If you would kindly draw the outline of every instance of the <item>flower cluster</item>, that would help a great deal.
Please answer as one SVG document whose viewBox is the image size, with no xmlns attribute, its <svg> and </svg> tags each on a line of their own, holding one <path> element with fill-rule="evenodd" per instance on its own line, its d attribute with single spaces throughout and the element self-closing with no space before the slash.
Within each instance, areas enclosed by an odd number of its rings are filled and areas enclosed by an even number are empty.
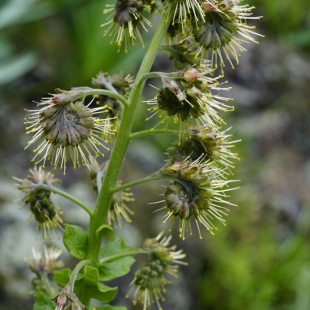
<svg viewBox="0 0 310 310">
<path fill-rule="evenodd" d="M 233 60 L 237 63 L 241 52 L 247 51 L 243 43 L 257 42 L 254 36 L 262 36 L 254 31 L 255 27 L 247 25 L 247 20 L 259 19 L 262 17 L 254 17 L 252 12 L 255 7 L 240 4 L 243 0 L 162 0 L 162 3 L 156 2 L 160 11 L 173 11 L 173 16 L 167 34 L 166 42 L 167 44 L 166 50 L 171 52 L 169 46 L 177 45 L 186 41 L 187 49 L 195 50 L 196 59 L 195 63 L 199 64 L 203 59 L 207 59 L 211 60 L 212 66 L 217 68 L 219 62 L 222 71 L 225 64 L 225 58 L 234 69 Z M 144 11 L 150 13 L 154 12 L 155 5 L 153 1 L 131 0 L 117 0 L 116 5 L 107 5 L 103 13 L 110 13 L 107 19 L 108 21 L 101 26 L 108 26 L 104 34 L 112 36 L 112 43 L 116 43 L 120 47 L 125 41 L 125 51 L 127 52 L 128 45 L 138 39 L 143 46 L 143 40 L 138 27 L 141 27 L 147 30 L 147 26 L 151 26 L 151 24 L 144 15 Z M 172 52 L 171 57 L 176 57 Z"/>
<path fill-rule="evenodd" d="M 29 222 L 35 221 L 38 228 L 41 232 L 43 239 L 46 239 L 47 234 L 54 230 L 58 227 L 62 228 L 62 222 L 61 215 L 62 213 L 60 208 L 55 206 L 50 198 L 51 194 L 51 190 L 40 187 L 40 185 L 47 185 L 49 186 L 60 183 L 60 180 L 54 178 L 54 175 L 49 172 L 45 172 L 42 167 L 37 168 L 35 167 L 26 178 L 22 179 L 14 178 L 15 180 L 19 182 L 18 187 L 24 194 L 23 201 L 25 205 L 30 207 L 31 216 Z"/>
<path fill-rule="evenodd" d="M 126 204 L 134 201 L 133 194 L 129 191 L 129 187 L 160 179 L 169 179 L 163 197 L 164 223 L 170 222 L 170 230 L 177 220 L 179 238 L 183 240 L 193 233 L 192 225 L 196 226 L 200 240 L 205 229 L 214 236 L 218 224 L 227 224 L 225 219 L 234 203 L 230 202 L 230 192 L 237 188 L 229 186 L 236 181 L 229 179 L 238 156 L 232 149 L 237 141 L 233 139 L 228 129 L 222 129 L 225 124 L 223 113 L 235 109 L 230 103 L 231 99 L 224 94 L 232 88 L 225 85 L 223 69 L 226 61 L 233 67 L 245 49 L 244 44 L 256 41 L 254 27 L 247 25 L 248 20 L 260 18 L 252 16 L 253 6 L 241 5 L 242 0 L 117 0 L 114 6 L 107 3 L 104 13 L 108 14 L 107 20 L 102 26 L 106 27 L 104 34 L 112 37 L 112 42 L 125 47 L 138 41 L 143 45 L 141 29 L 146 30 L 151 25 L 146 15 L 159 12 L 163 15 L 135 80 L 123 72 L 109 76 L 101 72 L 91 81 L 97 89 L 86 87 L 74 88 L 69 91 L 56 89 L 56 93 L 38 103 L 38 109 L 28 111 L 25 119 L 26 133 L 33 134 L 26 148 L 33 147 L 35 153 L 33 160 L 36 166 L 25 179 L 17 179 L 19 189 L 25 194 L 21 201 L 30 208 L 31 220 L 35 221 L 45 240 L 47 233 L 62 227 L 61 210 L 51 201 L 51 193 L 57 193 L 74 202 L 86 211 L 90 218 L 87 232 L 78 226 L 65 231 L 63 242 L 70 253 L 81 260 L 71 272 L 68 268 L 56 274 L 63 264 L 58 259 L 61 251 L 51 248 L 44 248 L 44 256 L 33 249 L 33 258 L 27 260 L 30 268 L 37 276 L 33 283 L 39 303 L 35 306 L 51 307 L 52 299 L 56 304 L 56 310 L 84 310 L 92 298 L 105 302 L 111 302 L 117 290 L 100 283 L 127 274 L 136 254 L 148 254 L 146 265 L 136 272 L 127 297 L 132 296 L 133 304 L 142 303 L 145 310 L 154 302 L 160 310 L 166 288 L 170 282 L 169 277 L 177 277 L 179 266 L 184 264 L 185 253 L 170 244 L 172 236 L 166 237 L 161 233 L 155 238 L 147 239 L 139 250 L 128 247 L 121 238 L 117 237 L 106 242 L 102 249 L 102 239 L 111 237 L 113 231 L 110 227 L 105 234 L 106 224 L 120 228 L 124 221 L 131 222 L 132 211 Z M 167 149 L 168 159 L 163 167 L 151 176 L 122 185 L 118 178 L 127 149 L 132 139 L 145 136 L 154 132 L 178 135 L 178 140 Z M 87 166 L 94 190 L 99 196 L 93 209 L 53 186 L 61 182 L 44 169 L 47 161 L 55 168 L 61 167 L 65 175 L 68 160 L 72 160 L 73 168 Z M 150 115 L 147 120 L 156 116 L 161 119 L 151 130 L 133 131 L 136 110 L 145 82 L 148 78 L 160 78 L 161 84 L 155 97 L 147 102 Z M 171 73 L 148 72 L 160 47 L 174 61 L 176 71 Z M 113 142 L 116 135 L 113 151 L 109 160 L 99 165 L 96 159 L 108 149 L 107 144 Z M 49 299 L 60 289 L 54 281 L 53 276 L 60 283 L 70 280 L 55 298 Z M 164 129 L 154 130 L 156 126 L 164 124 Z M 108 304 L 98 308 L 111 308 Z M 77 286 L 75 281 L 84 278 Z M 101 262 L 98 266 L 98 255 Z"/>
<path fill-rule="evenodd" d="M 68 158 L 72 159 L 74 169 L 82 164 L 89 164 L 88 156 L 104 155 L 99 147 L 107 148 L 104 143 L 106 142 L 108 136 L 114 132 L 111 126 L 111 118 L 99 118 L 94 116 L 105 111 L 105 107 L 100 107 L 92 108 L 88 105 L 85 106 L 83 100 L 72 98 L 71 92 L 61 92 L 60 94 L 56 94 L 49 98 L 44 98 L 38 105 L 44 107 L 37 110 L 27 111 L 31 113 L 25 118 L 26 128 L 26 132 L 33 135 L 32 139 L 28 142 L 28 145 L 39 144 L 34 150 L 36 154 L 33 159 L 36 165 L 41 162 L 44 168 L 47 160 L 51 162 L 55 169 L 59 166 L 65 171 Z"/>
<path fill-rule="evenodd" d="M 254 6 L 240 5 L 242 0 L 212 0 L 204 1 L 194 0 L 184 1 L 180 0 L 175 7 L 174 15 L 167 40 L 171 45 L 186 41 L 189 46 L 196 50 L 196 57 L 201 60 L 204 59 L 210 59 L 213 67 L 217 68 L 219 63 L 222 70 L 225 65 L 225 58 L 234 69 L 233 59 L 238 64 L 239 54 L 247 49 L 243 47 L 244 43 L 257 42 L 253 36 L 261 36 L 254 31 L 255 27 L 247 25 L 248 20 L 262 18 L 260 17 L 252 17 Z M 167 0 L 163 3 L 167 5 L 171 1 Z"/>
<path fill-rule="evenodd" d="M 137 271 L 131 284 L 132 286 L 127 296 L 133 295 L 133 304 L 142 303 L 144 310 L 151 305 L 151 303 L 155 302 L 158 308 L 161 309 L 160 302 L 165 300 L 163 295 L 166 285 L 171 282 L 166 278 L 165 274 L 175 277 L 177 277 L 178 265 L 188 265 L 181 260 L 186 256 L 182 252 L 182 250 L 176 251 L 176 246 L 169 246 L 171 236 L 165 238 L 161 232 L 156 238 L 146 240 L 143 245 L 142 249 L 150 253 L 149 260 L 145 266 Z"/>
<path fill-rule="evenodd" d="M 216 229 L 215 219 L 225 225 L 225 217 L 228 213 L 228 207 L 235 205 L 228 201 L 227 191 L 231 191 L 228 187 L 231 182 L 226 179 L 229 173 L 234 167 L 234 161 L 239 157 L 230 150 L 237 141 L 232 140 L 232 136 L 226 132 L 230 129 L 222 131 L 221 126 L 226 123 L 218 113 L 234 110 L 225 103 L 231 99 L 219 95 L 219 91 L 229 91 L 229 87 L 224 88 L 219 80 L 222 76 L 212 77 L 213 70 L 209 68 L 202 70 L 187 66 L 186 68 L 175 73 L 167 74 L 162 74 L 162 81 L 163 85 L 155 99 L 148 102 L 156 106 L 149 109 L 153 116 L 157 114 L 162 118 L 161 123 L 172 117 L 175 123 L 180 122 L 179 141 L 168 148 L 169 162 L 160 172 L 165 178 L 171 179 L 165 194 L 165 207 L 168 211 L 164 219 L 164 223 L 171 220 L 179 219 L 179 236 L 184 240 L 187 232 L 192 234 L 191 219 L 195 221 L 201 239 L 202 236 L 200 227 L 201 223 L 212 235 Z M 194 124 L 190 123 L 194 120 Z"/>
</svg>

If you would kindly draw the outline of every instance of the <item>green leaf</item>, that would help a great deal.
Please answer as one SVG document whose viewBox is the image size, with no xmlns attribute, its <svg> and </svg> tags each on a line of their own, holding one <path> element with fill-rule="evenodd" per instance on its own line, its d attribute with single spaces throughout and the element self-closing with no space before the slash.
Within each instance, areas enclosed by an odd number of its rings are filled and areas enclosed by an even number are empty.
<svg viewBox="0 0 310 310">
<path fill-rule="evenodd" d="M 64 286 L 69 282 L 72 271 L 68 268 L 65 268 L 61 270 L 55 272 L 54 277 L 54 279 L 59 285 Z"/>
<path fill-rule="evenodd" d="M 33 310 L 54 310 L 55 308 L 55 304 L 45 292 L 39 291 L 37 292 L 35 292 L 34 295 L 36 299 L 36 301 L 34 305 Z"/>
<path fill-rule="evenodd" d="M 107 238 L 113 236 L 114 232 L 113 228 L 111 226 L 105 224 L 101 225 L 96 231 L 98 235 L 100 233 L 102 238 Z"/>
<path fill-rule="evenodd" d="M 126 307 L 122 307 L 107 305 L 103 306 L 101 306 L 93 308 L 92 310 L 127 310 L 127 308 Z"/>
<path fill-rule="evenodd" d="M 63 237 L 63 241 L 65 246 L 71 255 L 79 259 L 84 259 L 86 256 L 86 251 L 87 247 L 88 237 L 87 233 L 80 227 L 75 225 L 66 225 L 66 226 Z"/>
<path fill-rule="evenodd" d="M 132 256 L 125 256 L 103 264 L 99 266 L 98 271 L 99 269 L 99 274 L 100 280 L 107 281 L 120 277 L 128 273 L 131 267 L 135 260 Z M 110 256 L 121 253 L 131 250 L 120 237 L 114 235 L 109 241 L 100 251 L 100 259 L 107 258 Z"/>
<path fill-rule="evenodd" d="M 99 274 L 97 269 L 91 266 L 85 266 L 83 280 L 81 281 L 77 281 L 75 284 L 75 288 L 78 290 L 84 288 L 84 289 L 87 293 L 87 295 L 102 302 L 107 303 L 111 301 L 115 298 L 118 288 L 116 287 L 112 288 L 103 284 L 99 282 Z"/>
<path fill-rule="evenodd" d="M 61 270 L 55 272 L 54 277 L 54 279 L 58 284 L 62 286 L 66 286 L 68 283 L 70 279 L 72 272 L 72 270 L 68 268 L 65 268 Z M 80 272 L 77 276 L 76 280 L 78 281 L 78 280 L 82 279 L 84 275 L 81 273 Z"/>
</svg>

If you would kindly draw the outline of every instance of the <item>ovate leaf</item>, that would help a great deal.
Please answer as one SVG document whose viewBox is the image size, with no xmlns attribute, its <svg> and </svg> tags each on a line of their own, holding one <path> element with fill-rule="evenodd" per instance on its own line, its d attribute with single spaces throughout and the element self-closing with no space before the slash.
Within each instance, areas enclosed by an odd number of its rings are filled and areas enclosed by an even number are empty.
<svg viewBox="0 0 310 310">
<path fill-rule="evenodd" d="M 79 259 L 84 259 L 86 256 L 87 243 L 88 241 L 87 234 L 81 227 L 74 225 L 66 225 L 66 226 L 63 237 L 63 242 L 65 246 L 71 255 Z"/>
<path fill-rule="evenodd" d="M 100 280 L 106 281 L 111 280 L 124 275 L 128 273 L 131 267 L 135 260 L 133 256 L 126 256 L 107 262 L 105 262 L 98 267 Z M 109 241 L 100 251 L 100 259 L 106 259 L 111 256 L 131 250 L 131 248 L 126 245 L 122 238 L 117 236 L 113 236 Z"/>
<path fill-rule="evenodd" d="M 101 238 L 107 238 L 113 236 L 114 232 L 113 228 L 111 226 L 104 224 L 102 225 L 98 228 L 96 232 L 99 234 L 100 234 Z"/>
<path fill-rule="evenodd" d="M 99 278 L 99 274 L 98 269 L 95 268 L 91 266 L 85 266 L 84 271 L 84 275 L 82 281 L 77 281 L 75 287 L 77 290 L 82 286 L 87 289 L 87 294 L 93 298 L 105 303 L 107 303 L 111 301 L 115 298 L 118 288 L 116 286 L 112 288 L 101 283 L 100 284 Z"/>
<path fill-rule="evenodd" d="M 54 281 L 58 283 L 59 285 L 64 286 L 68 283 L 72 272 L 73 271 L 68 268 L 65 268 L 61 270 L 55 272 L 54 277 Z"/>
</svg>

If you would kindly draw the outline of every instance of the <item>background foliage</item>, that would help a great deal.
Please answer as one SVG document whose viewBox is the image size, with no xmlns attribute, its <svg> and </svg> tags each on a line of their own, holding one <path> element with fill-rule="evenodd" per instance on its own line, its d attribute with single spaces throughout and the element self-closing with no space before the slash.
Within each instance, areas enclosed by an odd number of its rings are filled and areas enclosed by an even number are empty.
<svg viewBox="0 0 310 310">
<path fill-rule="evenodd" d="M 259 32 L 267 35 L 258 46 L 249 46 L 249 52 L 242 56 L 240 66 L 234 71 L 229 71 L 227 76 L 233 88 L 231 95 L 235 100 L 236 111 L 230 117 L 229 124 L 233 123 L 234 134 L 243 140 L 237 147 L 241 160 L 237 167 L 236 178 L 241 180 L 241 188 L 231 199 L 240 205 L 231 211 L 226 228 L 222 227 L 214 237 L 206 234 L 201 242 L 195 235 L 180 243 L 188 254 L 189 267 L 182 269 L 182 275 L 176 285 L 169 288 L 166 309 L 228 310 L 257 309 L 306 310 L 310 308 L 310 230 L 309 226 L 310 212 L 310 148 L 308 116 L 310 112 L 310 63 L 310 4 L 308 0 L 293 1 L 287 0 L 251 0 L 257 8 L 256 14 L 265 16 L 258 24 Z M 33 226 L 25 224 L 26 210 L 19 210 L 18 204 L 12 201 L 16 195 L 11 176 L 25 177 L 32 155 L 23 151 L 27 139 L 23 130 L 24 109 L 34 108 L 33 100 L 37 101 L 56 88 L 68 89 L 73 86 L 90 86 L 91 77 L 101 71 L 112 73 L 122 70 L 131 73 L 136 73 L 144 52 L 139 46 L 130 49 L 128 54 L 116 54 L 117 48 L 109 44 L 109 38 L 102 38 L 103 30 L 98 26 L 106 20 L 102 13 L 106 0 L 7 0 L 0 3 L 0 106 L 1 151 L 0 218 L 1 222 L 0 235 L 0 309 L 31 309 L 32 300 L 29 296 L 31 275 L 27 272 L 23 257 L 31 255 L 29 243 Z M 162 191 L 161 184 L 147 184 L 135 190 L 136 202 L 133 207 L 135 213 L 134 228 L 125 225 L 122 230 L 134 244 L 141 242 L 143 236 L 154 236 L 162 229 L 161 215 L 152 213 L 155 209 L 146 203 L 161 200 L 157 197 Z M 159 167 L 170 139 L 161 137 L 136 142 L 130 149 L 126 161 L 130 163 L 125 169 L 122 178 L 130 180 L 148 173 Z M 72 192 L 77 192 L 86 200 L 91 200 L 92 189 L 84 171 L 68 172 L 65 178 L 59 172 L 56 176 L 63 179 L 63 186 Z M 69 205 L 64 207 L 67 222 L 74 216 L 83 224 L 83 218 Z M 169 62 L 162 54 L 155 63 L 155 70 L 166 70 Z M 130 278 L 124 278 L 119 295 L 125 295 L 129 288 Z M 144 122 L 146 110 L 141 107 L 139 127 L 151 125 Z M 145 97 L 150 99 L 154 94 L 150 88 L 146 88 Z M 120 296 L 118 305 L 132 306 Z"/>
</svg>

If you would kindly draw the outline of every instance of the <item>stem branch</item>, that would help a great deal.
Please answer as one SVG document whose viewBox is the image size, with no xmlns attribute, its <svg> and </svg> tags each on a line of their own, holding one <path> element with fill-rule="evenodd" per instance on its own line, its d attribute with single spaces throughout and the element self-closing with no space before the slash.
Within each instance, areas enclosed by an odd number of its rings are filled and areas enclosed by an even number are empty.
<svg viewBox="0 0 310 310">
<path fill-rule="evenodd" d="M 102 259 L 99 262 L 100 265 L 102 265 L 108 262 L 113 261 L 120 258 L 128 256 L 132 256 L 138 254 L 149 254 L 149 252 L 141 249 L 136 249 L 132 250 L 115 254 Z"/>
<path fill-rule="evenodd" d="M 45 189 L 61 196 L 71 201 L 82 208 L 83 209 L 91 216 L 92 216 L 92 210 L 86 205 L 75 197 L 69 194 L 68 193 L 50 185 L 42 185 L 44 184 L 40 185 L 37 188 Z"/>
<path fill-rule="evenodd" d="M 75 90 L 78 92 L 75 96 L 74 99 L 76 100 L 80 98 L 92 95 L 103 95 L 111 97 L 116 99 L 120 101 L 124 106 L 128 106 L 128 101 L 121 95 L 114 90 L 115 91 L 100 89 L 94 89 L 86 87 L 79 90 Z"/>
<path fill-rule="evenodd" d="M 127 183 L 114 188 L 113 191 L 116 192 L 124 190 L 141 184 L 157 180 L 166 179 L 168 178 L 159 173 L 156 173 L 152 175 L 144 178 Z"/>
<path fill-rule="evenodd" d="M 106 222 L 111 200 L 114 192 L 114 188 L 117 181 L 120 170 L 125 157 L 126 152 L 131 139 L 132 126 L 137 105 L 138 105 L 144 84 L 143 76 L 149 73 L 163 39 L 166 33 L 173 15 L 173 10 L 168 10 L 161 18 L 149 47 L 142 62 L 132 89 L 129 96 L 127 108 L 123 112 L 119 129 L 114 146 L 102 185 L 98 197 L 97 202 L 89 223 L 88 247 L 87 258 L 91 260 L 93 265 L 97 265 L 102 239 L 96 232 L 99 227 Z"/>
<path fill-rule="evenodd" d="M 132 133 L 130 136 L 130 138 L 131 140 L 145 136 L 155 134 L 165 134 L 169 133 L 172 134 L 179 135 L 179 132 L 175 130 L 161 129 L 148 129 L 150 130 L 145 130 Z"/>
</svg>

